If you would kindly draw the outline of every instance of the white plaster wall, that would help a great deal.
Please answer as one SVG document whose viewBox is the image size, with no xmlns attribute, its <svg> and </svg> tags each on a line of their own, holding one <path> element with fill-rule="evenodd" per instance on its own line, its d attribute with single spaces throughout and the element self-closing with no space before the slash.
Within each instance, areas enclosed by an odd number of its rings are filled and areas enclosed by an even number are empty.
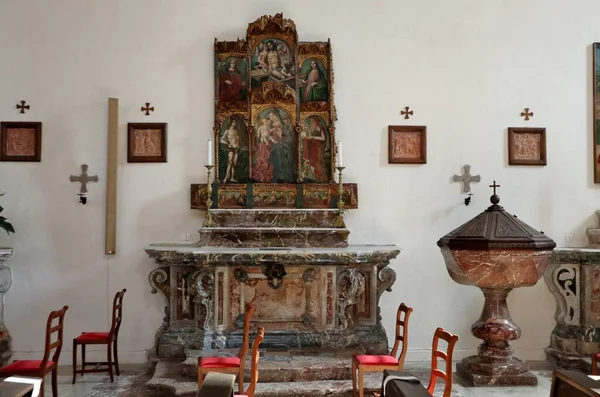
<svg viewBox="0 0 600 397">
<path fill-rule="evenodd" d="M 594 0 L 465 0 L 443 1 L 371 0 L 233 1 L 101 0 L 0 0 L 0 120 L 43 121 L 42 163 L 0 163 L 0 189 L 8 192 L 0 201 L 18 233 L 13 236 L 0 235 L 0 244 L 16 248 L 11 263 L 15 282 L 6 297 L 6 322 L 13 335 L 16 358 L 41 357 L 44 322 L 49 311 L 68 303 L 62 364 L 70 363 L 72 338 L 83 331 L 109 329 L 109 305 L 115 292 L 126 286 L 125 315 L 119 346 L 122 362 L 142 362 L 164 314 L 161 297 L 151 294 L 146 275 L 155 267 L 142 248 L 152 242 L 181 242 L 183 232 L 193 232 L 201 226 L 202 214 L 189 209 L 189 183 L 205 182 L 206 140 L 211 135 L 213 119 L 213 40 L 244 38 L 247 24 L 262 15 L 281 12 L 296 23 L 301 41 L 332 39 L 334 58 L 338 138 L 344 142 L 347 181 L 359 183 L 360 209 L 348 215 L 352 243 L 396 243 L 404 250 L 391 265 L 399 275 L 393 292 L 382 295 L 384 325 L 391 332 L 396 307 L 401 300 L 414 307 L 408 360 L 428 359 L 433 330 L 440 325 L 460 335 L 457 357 L 473 353 L 479 341 L 470 335 L 470 325 L 479 316 L 484 298 L 478 289 L 456 284 L 449 278 L 436 245 L 437 239 L 486 208 L 493 178 L 501 184 L 502 205 L 564 246 L 564 234 L 574 234 L 573 247 L 585 244 L 585 228 L 594 225 L 600 190 L 592 181 L 591 43 L 600 40 L 600 3 Z M 536 287 L 514 291 L 508 299 L 513 318 L 522 327 L 523 337 L 513 345 L 521 358 L 542 360 L 553 324 L 554 300 L 542 280 Z M 118 197 L 118 254 L 111 258 L 104 256 L 106 101 L 109 96 L 120 98 Z M 127 164 L 126 159 L 126 122 L 169 122 L 168 164 Z M 507 167 L 506 130 L 508 126 L 547 126 L 548 167 Z M 387 125 L 428 125 L 428 165 L 387 165 Z M 459 186 L 448 181 L 467 162 L 483 181 L 473 186 L 473 204 L 465 208 Z M 78 205 L 78 186 L 68 181 L 84 162 L 101 181 L 90 185 L 87 206 Z M 32 105 L 26 115 L 18 114 L 13 107 L 22 98 Z M 530 107 L 536 115 L 527 124 L 518 116 L 523 107 Z M 139 107 L 148 100 L 157 110 L 149 117 L 142 116 Z M 407 122 L 398 113 L 406 105 L 415 110 L 415 116 Z"/>
</svg>

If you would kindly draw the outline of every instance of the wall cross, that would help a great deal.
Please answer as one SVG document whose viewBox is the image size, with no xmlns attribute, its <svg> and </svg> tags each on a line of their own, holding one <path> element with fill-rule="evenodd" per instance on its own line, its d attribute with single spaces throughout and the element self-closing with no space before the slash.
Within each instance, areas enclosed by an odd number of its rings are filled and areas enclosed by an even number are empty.
<svg viewBox="0 0 600 397">
<path fill-rule="evenodd" d="M 16 105 L 16 109 L 20 110 L 20 113 L 25 113 L 25 110 L 29 110 L 30 108 L 30 106 L 28 105 L 26 105 L 26 101 L 23 101 L 23 100 L 19 102 L 21 103 Z"/>
<path fill-rule="evenodd" d="M 527 121 L 534 115 L 532 111 L 531 113 L 529 108 L 525 108 L 523 112 L 521 112 L 521 117 L 525 117 L 523 118 Z"/>
<path fill-rule="evenodd" d="M 141 111 L 146 113 L 145 114 L 146 116 L 150 115 L 150 111 L 154 112 L 154 107 L 150 107 L 150 103 L 145 103 L 145 107 L 141 107 Z"/>
<path fill-rule="evenodd" d="M 87 183 L 90 182 L 98 182 L 99 179 L 97 175 L 93 176 L 88 176 L 87 172 L 88 168 L 88 164 L 84 164 L 80 166 L 82 171 L 80 175 L 78 176 L 71 175 L 70 177 L 70 181 L 73 182 L 79 182 L 81 183 L 80 192 L 81 193 L 83 194 L 87 192 Z"/>
<path fill-rule="evenodd" d="M 471 166 L 469 165 L 465 165 L 463 166 L 464 172 L 462 176 L 456 175 L 453 176 L 453 181 L 456 182 L 462 182 L 463 184 L 463 192 L 466 193 L 470 193 L 470 183 L 473 182 L 480 182 L 481 178 L 480 175 L 472 176 L 470 173 Z"/>
<path fill-rule="evenodd" d="M 414 113 L 411 109 L 410 111 L 408 106 L 407 105 L 400 113 L 405 119 L 409 119 Z"/>
</svg>

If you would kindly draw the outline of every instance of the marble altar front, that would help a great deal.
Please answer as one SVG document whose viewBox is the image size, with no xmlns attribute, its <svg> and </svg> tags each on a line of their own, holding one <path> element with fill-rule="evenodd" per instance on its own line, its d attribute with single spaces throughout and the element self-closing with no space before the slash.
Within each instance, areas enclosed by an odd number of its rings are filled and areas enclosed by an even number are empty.
<svg viewBox="0 0 600 397">
<path fill-rule="evenodd" d="M 555 297 L 557 305 L 555 315 L 556 324 L 550 335 L 550 344 L 545 350 L 547 359 L 557 367 L 571 369 L 589 370 L 592 353 L 600 352 L 600 227 L 587 229 L 588 246 L 584 248 L 559 248 L 554 251 L 549 265 L 544 275 L 545 282 Z M 600 211 L 595 212 L 600 221 Z"/>
<path fill-rule="evenodd" d="M 251 323 L 265 327 L 266 335 L 262 346 L 273 349 L 310 348 L 343 348 L 361 346 L 369 353 L 386 353 L 388 348 L 387 337 L 379 318 L 379 300 L 383 292 L 390 289 L 396 278 L 395 272 L 387 266 L 401 251 L 395 245 L 347 245 L 348 230 L 344 228 L 331 228 L 330 224 L 337 215 L 337 210 L 281 210 L 212 210 L 215 226 L 201 229 L 201 242 L 192 245 L 154 244 L 145 249 L 159 266 L 150 272 L 149 281 L 153 289 L 164 297 L 166 304 L 164 321 L 156 336 L 156 354 L 162 358 L 183 358 L 188 350 L 204 350 L 237 347 L 241 344 L 244 305 L 250 301 L 257 307 Z M 320 231 L 337 242 L 329 247 L 307 245 L 303 235 L 319 235 Z M 255 234 L 256 227 L 262 230 L 263 247 L 255 247 L 256 238 L 243 238 Z M 210 246 L 211 241 L 220 241 L 221 246 Z M 219 235 L 219 239 L 208 237 L 212 232 Z"/>
<path fill-rule="evenodd" d="M 4 323 L 4 295 L 9 289 L 12 283 L 12 276 L 11 269 L 4 263 L 12 256 L 13 250 L 12 248 L 0 248 L 0 367 L 5 365 L 12 355 L 11 344 L 11 337 Z"/>
</svg>

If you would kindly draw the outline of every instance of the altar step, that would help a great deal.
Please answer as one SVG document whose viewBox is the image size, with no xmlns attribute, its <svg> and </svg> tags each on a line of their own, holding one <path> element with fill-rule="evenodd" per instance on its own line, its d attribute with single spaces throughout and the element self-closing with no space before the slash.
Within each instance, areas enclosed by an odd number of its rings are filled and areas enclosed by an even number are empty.
<svg viewBox="0 0 600 397">
<path fill-rule="evenodd" d="M 284 351 L 273 349 L 261 350 L 259 365 L 260 378 L 262 382 L 296 382 L 330 380 L 342 380 L 351 379 L 351 360 L 354 355 L 365 354 L 364 348 L 360 347 L 340 349 L 291 349 Z M 182 375 L 192 379 L 197 379 L 198 357 L 202 357 L 203 351 L 188 351 L 188 358 L 181 365 Z M 236 356 L 239 349 L 224 349 L 207 355 L 213 356 Z M 249 381 L 250 355 L 249 353 L 246 364 L 246 381 Z"/>
<path fill-rule="evenodd" d="M 247 209 L 243 210 L 229 209 L 217 209 L 211 211 L 212 217 L 215 225 L 222 227 L 256 227 L 302 228 L 306 227 L 313 228 L 318 227 L 327 228 L 331 228 L 335 227 L 335 221 L 339 211 L 335 209 L 260 209 Z"/>
<path fill-rule="evenodd" d="M 256 388 L 255 397 L 352 397 L 352 379 L 290 382 L 264 382 L 263 372 L 259 372 L 259 381 Z M 159 361 L 156 366 L 153 377 L 146 383 L 146 387 L 159 394 L 163 397 L 196 397 L 197 391 L 197 380 L 186 377 L 181 375 L 181 362 Z M 365 392 L 372 392 L 381 389 L 382 375 L 377 373 L 370 373 L 365 375 Z"/>
<path fill-rule="evenodd" d="M 198 245 L 202 246 L 219 247 L 275 248 L 285 248 L 294 247 L 299 248 L 318 247 L 337 248 L 348 247 L 349 230 L 345 228 L 300 227 L 204 227 L 199 230 L 199 238 Z"/>
</svg>

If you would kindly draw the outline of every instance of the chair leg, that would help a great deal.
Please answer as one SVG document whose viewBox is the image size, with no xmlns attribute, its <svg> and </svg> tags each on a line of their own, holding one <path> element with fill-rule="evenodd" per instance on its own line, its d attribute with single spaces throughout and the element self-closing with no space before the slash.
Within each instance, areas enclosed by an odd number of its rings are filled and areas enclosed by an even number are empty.
<svg viewBox="0 0 600 397">
<path fill-rule="evenodd" d="M 198 389 L 199 391 L 201 387 L 203 382 L 203 375 L 204 375 L 201 367 L 199 365 L 198 372 Z"/>
<path fill-rule="evenodd" d="M 86 370 L 85 369 L 86 361 L 86 344 L 82 344 L 82 371 Z M 82 373 L 82 377 L 84 375 L 83 371 Z"/>
<path fill-rule="evenodd" d="M 593 354 L 592 357 L 592 375 L 596 375 L 597 373 L 597 359 L 595 354 Z"/>
<path fill-rule="evenodd" d="M 238 385 L 239 393 L 240 395 L 244 395 L 244 367 L 240 365 L 240 369 L 238 373 Z"/>
<path fill-rule="evenodd" d="M 111 383 L 114 382 L 112 363 L 112 354 L 110 342 L 107 346 L 107 360 L 108 370 L 110 378 Z"/>
<path fill-rule="evenodd" d="M 39 397 L 44 397 L 45 391 L 45 379 L 46 378 L 42 377 L 42 381 L 41 383 Z"/>
<path fill-rule="evenodd" d="M 356 395 L 356 372 L 357 370 L 355 361 L 353 359 L 352 366 L 352 396 L 355 397 Z"/>
<path fill-rule="evenodd" d="M 72 362 L 73 370 L 73 375 L 72 384 L 75 384 L 76 380 L 77 368 L 77 342 L 75 338 L 73 341 L 73 358 Z"/>
<path fill-rule="evenodd" d="M 52 396 L 55 397 L 59 397 L 58 392 L 58 386 L 57 373 L 58 371 L 56 367 L 52 372 Z"/>
<path fill-rule="evenodd" d="M 117 341 L 115 338 L 115 341 L 113 343 L 113 352 L 114 360 L 115 364 L 116 374 L 118 377 L 120 374 L 120 372 L 118 360 L 118 354 Z"/>
<path fill-rule="evenodd" d="M 358 391 L 359 397 L 364 397 L 364 390 L 363 379 L 364 381 L 363 373 L 363 369 L 359 364 L 358 371 Z"/>
</svg>

